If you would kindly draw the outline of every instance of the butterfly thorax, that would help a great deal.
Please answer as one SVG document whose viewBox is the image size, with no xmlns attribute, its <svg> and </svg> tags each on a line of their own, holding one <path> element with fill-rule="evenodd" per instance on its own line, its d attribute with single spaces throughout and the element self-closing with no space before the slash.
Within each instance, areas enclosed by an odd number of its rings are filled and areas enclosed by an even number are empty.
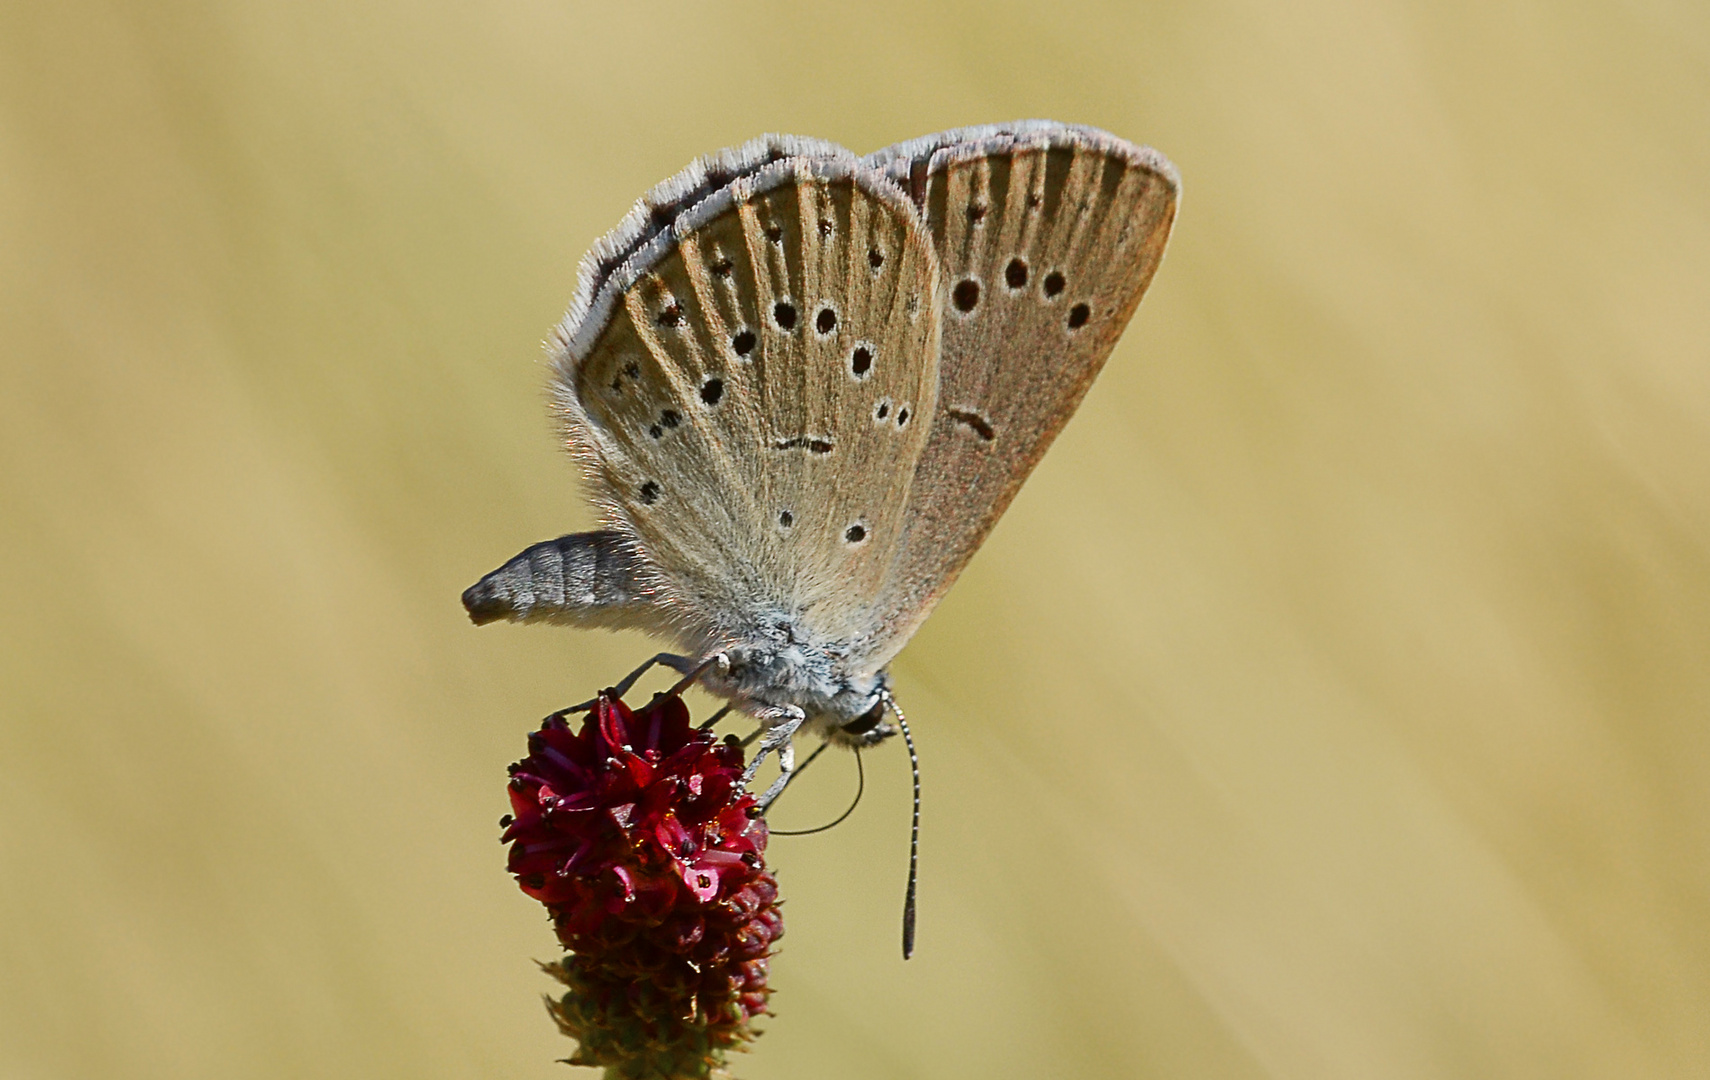
<svg viewBox="0 0 1710 1080">
<path fill-rule="evenodd" d="M 861 671 L 849 661 L 844 644 L 820 639 L 788 624 L 770 626 L 747 640 L 729 642 L 708 652 L 723 652 L 731 662 L 726 672 L 710 671 L 702 680 L 707 689 L 731 700 L 741 710 L 757 716 L 776 715 L 791 705 L 806 714 L 806 726 L 822 733 L 842 727 L 871 712 L 889 681 L 884 671 Z"/>
</svg>

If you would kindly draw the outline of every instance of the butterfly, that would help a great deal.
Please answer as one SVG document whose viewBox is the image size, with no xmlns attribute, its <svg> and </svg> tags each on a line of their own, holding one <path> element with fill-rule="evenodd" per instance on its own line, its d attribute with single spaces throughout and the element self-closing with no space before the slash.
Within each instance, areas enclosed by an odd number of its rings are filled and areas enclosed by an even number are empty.
<svg viewBox="0 0 1710 1080">
<path fill-rule="evenodd" d="M 1029 121 L 944 131 L 860 157 L 833 142 L 774 134 L 701 158 L 651 191 L 582 261 L 577 296 L 549 343 L 553 406 L 604 526 L 531 546 L 463 593 L 470 618 L 647 630 L 680 649 L 657 657 L 762 724 L 758 761 L 775 749 L 783 771 L 767 800 L 788 780 L 798 730 L 860 746 L 884 735 L 890 664 L 953 583 L 1088 390 L 1151 282 L 1171 231 L 1180 192 L 1176 168 L 1160 154 L 1090 127 Z"/>
</svg>

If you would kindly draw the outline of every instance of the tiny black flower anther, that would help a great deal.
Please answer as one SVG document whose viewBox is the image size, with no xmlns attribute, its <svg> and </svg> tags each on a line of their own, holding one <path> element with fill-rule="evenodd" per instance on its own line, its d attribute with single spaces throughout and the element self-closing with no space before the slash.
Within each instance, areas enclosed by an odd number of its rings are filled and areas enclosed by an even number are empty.
<svg viewBox="0 0 1710 1080">
<path fill-rule="evenodd" d="M 529 738 L 529 756 L 511 767 L 510 803 L 502 840 L 510 844 L 509 869 L 525 893 L 546 905 L 566 955 L 545 969 L 569 989 L 547 1005 L 562 1031 L 580 1044 L 570 1063 L 603 1067 L 608 1078 L 669 1080 L 724 1077 L 726 1053 L 757 1037 L 754 1020 L 767 1012 L 769 956 L 783 929 L 775 880 L 764 865 L 768 827 L 740 782 L 745 761 L 740 744 L 694 728 L 682 699 L 665 694 L 633 712 L 618 698 L 601 694 L 576 729 L 561 715 L 550 716 Z"/>
</svg>

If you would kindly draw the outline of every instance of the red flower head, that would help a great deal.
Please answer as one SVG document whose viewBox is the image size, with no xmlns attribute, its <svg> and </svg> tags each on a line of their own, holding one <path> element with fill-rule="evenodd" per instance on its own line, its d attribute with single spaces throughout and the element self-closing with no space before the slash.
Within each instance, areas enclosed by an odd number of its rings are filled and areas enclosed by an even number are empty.
<svg viewBox="0 0 1710 1080">
<path fill-rule="evenodd" d="M 767 828 L 752 797 L 738 786 L 744 765 L 741 746 L 694 728 L 681 698 L 663 695 L 634 713 L 621 702 L 602 693 L 576 731 L 558 714 L 530 736 L 528 757 L 511 767 L 510 799 L 515 817 L 507 816 L 502 840 L 510 843 L 509 868 L 525 892 L 546 905 L 567 956 L 546 969 L 571 989 L 549 1007 L 562 1030 L 580 1043 L 572 1063 L 604 1066 L 615 1077 L 708 1077 L 721 1075 L 726 1051 L 756 1036 L 751 1021 L 766 1011 L 768 958 L 783 930 L 775 880 L 764 868 Z"/>
</svg>

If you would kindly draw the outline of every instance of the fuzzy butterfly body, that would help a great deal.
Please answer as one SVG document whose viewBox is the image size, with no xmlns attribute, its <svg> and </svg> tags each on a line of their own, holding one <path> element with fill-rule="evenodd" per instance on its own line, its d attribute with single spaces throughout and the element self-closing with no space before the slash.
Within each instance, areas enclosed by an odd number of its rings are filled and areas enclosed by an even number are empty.
<svg viewBox="0 0 1710 1080">
<path fill-rule="evenodd" d="M 1089 388 L 1157 269 L 1173 220 L 1180 182 L 1163 156 L 1093 129 L 1032 121 L 944 132 L 859 158 L 831 143 L 773 135 L 701 160 L 654 190 L 584 261 L 579 295 L 551 343 L 554 400 L 605 527 L 533 546 L 464 593 L 472 618 L 639 627 L 673 638 L 686 655 L 672 661 L 769 727 L 768 744 L 783 745 L 803 721 L 828 735 L 870 726 L 886 684 L 884 669 L 947 590 Z"/>
</svg>

